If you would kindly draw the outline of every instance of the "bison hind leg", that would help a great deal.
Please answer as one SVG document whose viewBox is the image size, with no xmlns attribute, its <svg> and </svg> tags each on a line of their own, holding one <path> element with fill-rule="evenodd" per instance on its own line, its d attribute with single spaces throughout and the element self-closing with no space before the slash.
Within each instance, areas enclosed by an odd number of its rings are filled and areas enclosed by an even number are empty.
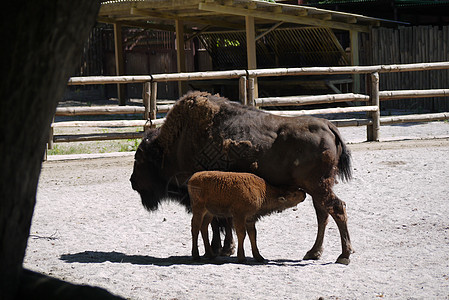
<svg viewBox="0 0 449 300">
<path fill-rule="evenodd" d="M 306 260 L 316 260 L 320 259 L 323 252 L 323 244 L 325 231 L 328 221 L 329 214 L 323 205 L 321 200 L 318 200 L 316 196 L 313 196 L 313 204 L 316 212 L 318 227 L 317 234 L 315 242 L 313 246 L 306 254 L 303 259 Z"/>
<path fill-rule="evenodd" d="M 312 194 L 313 202 L 317 217 L 318 224 L 318 228 L 316 240 L 311 250 L 308 251 L 304 259 L 318 259 L 321 257 L 323 250 L 323 243 L 325 231 L 330 214 L 336 223 L 339 230 L 341 240 L 342 252 L 336 262 L 342 264 L 348 265 L 350 261 L 349 256 L 353 251 L 347 226 L 347 220 L 346 207 L 345 203 L 336 196 L 332 190 L 332 179 L 331 179 L 317 192 Z"/>
</svg>

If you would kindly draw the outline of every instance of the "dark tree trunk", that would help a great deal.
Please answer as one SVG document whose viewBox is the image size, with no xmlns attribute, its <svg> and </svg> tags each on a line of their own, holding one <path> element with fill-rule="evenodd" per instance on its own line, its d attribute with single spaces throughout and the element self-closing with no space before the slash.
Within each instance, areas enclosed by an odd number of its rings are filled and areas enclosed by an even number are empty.
<svg viewBox="0 0 449 300">
<path fill-rule="evenodd" d="M 38 181 L 50 124 L 58 101 L 63 95 L 67 81 L 77 64 L 82 48 L 95 21 L 99 6 L 99 1 L 85 0 L 74 1 L 52 0 L 38 1 L 12 0 L 0 10 L 2 24 L 0 28 L 2 43 L 0 54 L 1 63 L 0 98 L 0 299 L 10 299 L 14 297 L 18 286 L 33 212 Z"/>
</svg>

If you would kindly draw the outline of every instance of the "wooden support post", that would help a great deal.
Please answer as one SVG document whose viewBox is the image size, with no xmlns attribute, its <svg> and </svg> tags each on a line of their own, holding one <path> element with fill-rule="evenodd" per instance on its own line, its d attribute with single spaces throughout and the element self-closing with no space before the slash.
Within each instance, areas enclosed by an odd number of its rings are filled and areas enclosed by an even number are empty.
<svg viewBox="0 0 449 300">
<path fill-rule="evenodd" d="M 143 85 L 143 92 L 142 94 L 143 104 L 145 108 L 144 116 L 144 120 L 150 120 L 150 107 L 151 89 L 151 82 L 145 82 Z M 146 123 L 143 129 L 144 129 L 145 132 L 149 127 Z"/>
<path fill-rule="evenodd" d="M 247 101 L 247 105 L 250 106 L 255 106 L 255 98 L 257 98 L 255 94 L 255 83 L 256 79 L 253 77 L 249 77 L 248 80 L 248 84 Z"/>
<path fill-rule="evenodd" d="M 255 28 L 254 17 L 250 16 L 245 16 L 246 33 L 247 51 L 247 68 L 248 70 L 252 70 L 257 69 L 256 48 L 256 43 Z M 255 98 L 258 98 L 258 91 L 257 78 L 253 78 L 254 86 L 253 94 Z"/>
<path fill-rule="evenodd" d="M 244 105 L 248 105 L 247 92 L 247 77 L 245 76 L 241 76 L 239 79 L 239 98 L 240 102 Z"/>
<path fill-rule="evenodd" d="M 372 119 L 372 125 L 367 125 L 367 141 L 379 141 L 380 121 L 380 111 L 379 88 L 379 73 L 375 72 L 370 75 L 371 82 L 370 87 L 370 97 L 368 105 L 373 106 L 377 106 L 379 110 L 368 113 L 368 117 Z"/>
<path fill-rule="evenodd" d="M 152 83 L 151 81 L 151 91 L 149 107 L 149 118 L 153 121 L 157 119 L 157 82 L 153 81 Z M 154 128 L 157 126 L 155 125 L 153 123 L 151 127 Z"/>
<path fill-rule="evenodd" d="M 54 130 L 53 126 L 50 126 L 48 141 L 47 145 L 47 149 L 49 150 L 53 149 L 54 145 L 54 139 L 53 141 L 54 134 Z M 53 124 L 54 122 L 54 116 L 51 123 Z M 46 158 L 46 153 L 45 156 Z"/>
<path fill-rule="evenodd" d="M 184 28 L 183 23 L 181 20 L 177 19 L 175 21 L 176 37 L 177 59 L 177 72 L 180 73 L 186 72 L 185 50 L 184 33 Z M 178 83 L 179 97 L 180 97 L 187 92 L 187 85 L 185 81 L 178 81 Z"/>
<path fill-rule="evenodd" d="M 114 23 L 114 35 L 115 53 L 116 75 L 119 76 L 124 75 L 124 59 L 123 48 L 122 29 L 122 25 L 119 23 Z M 117 84 L 117 94 L 118 92 L 119 105 L 126 105 L 126 97 L 127 99 L 126 90 L 126 85 L 122 84 Z"/>
<path fill-rule="evenodd" d="M 358 66 L 359 64 L 359 34 L 358 32 L 354 30 L 350 30 L 350 45 L 351 65 L 354 66 Z M 360 75 L 358 74 L 353 74 L 353 92 L 356 93 L 360 93 Z"/>
<path fill-rule="evenodd" d="M 145 108 L 144 119 L 148 121 L 148 122 L 144 127 L 144 131 L 148 129 L 149 128 L 153 128 L 157 127 L 153 124 L 154 119 L 155 121 L 157 117 L 157 82 L 152 81 L 154 82 L 148 82 L 144 83 L 143 88 L 143 103 Z"/>
</svg>

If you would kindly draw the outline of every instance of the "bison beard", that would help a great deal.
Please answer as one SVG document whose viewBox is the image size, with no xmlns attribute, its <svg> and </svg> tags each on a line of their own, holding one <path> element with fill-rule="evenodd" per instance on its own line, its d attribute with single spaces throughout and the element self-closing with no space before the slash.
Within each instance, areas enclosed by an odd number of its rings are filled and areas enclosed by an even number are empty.
<svg viewBox="0 0 449 300">
<path fill-rule="evenodd" d="M 145 135 L 135 155 L 134 169 L 131 178 L 132 188 L 140 193 L 143 205 L 149 210 L 156 210 L 163 199 L 171 198 L 177 200 L 190 211 L 190 201 L 187 190 L 187 182 L 196 171 L 213 170 L 253 173 L 261 177 L 274 186 L 289 186 L 302 189 L 312 197 L 318 220 L 318 232 L 314 247 L 306 254 L 305 259 L 317 259 L 321 256 L 324 233 L 329 214 L 333 217 L 339 229 L 342 243 L 342 253 L 336 262 L 347 264 L 352 250 L 348 231 L 345 204 L 331 191 L 337 175 L 344 180 L 349 180 L 351 176 L 350 154 L 343 141 L 337 128 L 327 120 L 311 117 L 284 117 L 272 115 L 259 110 L 230 101 L 222 97 L 204 92 L 190 92 L 179 100 L 168 114 L 165 123 L 161 128 L 149 130 Z M 212 243 L 216 247 L 220 242 L 216 226 Z"/>
</svg>

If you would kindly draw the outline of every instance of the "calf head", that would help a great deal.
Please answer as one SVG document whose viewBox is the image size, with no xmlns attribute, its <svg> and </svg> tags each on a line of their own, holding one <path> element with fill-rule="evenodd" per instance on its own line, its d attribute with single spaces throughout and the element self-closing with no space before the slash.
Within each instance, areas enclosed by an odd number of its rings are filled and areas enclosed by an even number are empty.
<svg viewBox="0 0 449 300">
<path fill-rule="evenodd" d="M 285 196 L 278 197 L 278 201 L 285 207 L 283 208 L 293 207 L 300 203 L 304 201 L 306 197 L 306 193 L 303 190 L 299 189 L 293 189 L 295 190 L 288 191 L 283 195 Z"/>
</svg>

